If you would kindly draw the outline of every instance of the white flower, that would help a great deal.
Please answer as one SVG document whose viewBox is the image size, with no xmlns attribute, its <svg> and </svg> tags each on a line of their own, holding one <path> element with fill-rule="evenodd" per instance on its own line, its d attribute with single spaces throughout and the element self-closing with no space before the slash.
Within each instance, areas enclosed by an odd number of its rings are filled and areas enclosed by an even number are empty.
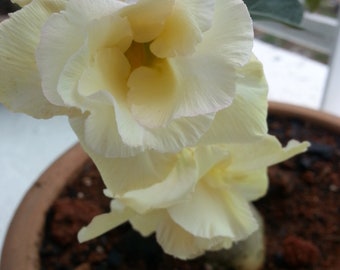
<svg viewBox="0 0 340 270">
<path fill-rule="evenodd" d="M 155 155 L 153 158 L 158 161 L 158 166 L 145 168 L 151 175 L 141 174 L 139 179 L 143 184 L 137 185 L 136 189 L 121 190 L 119 194 L 109 181 L 105 182 L 109 190 L 108 194 L 114 195 L 116 199 L 112 201 L 112 212 L 95 217 L 93 221 L 79 232 L 79 241 L 85 241 L 101 234 L 126 221 L 130 221 L 134 228 L 144 235 L 148 235 L 155 232 L 157 239 L 164 251 L 177 257 L 184 259 L 192 258 L 200 255 L 207 250 L 212 250 L 231 247 L 233 243 L 245 239 L 257 229 L 258 225 L 251 208 L 250 202 L 257 199 L 266 193 L 268 183 L 267 174 L 267 167 L 291 157 L 306 150 L 309 144 L 305 142 L 290 141 L 284 149 L 275 137 L 268 135 L 255 143 L 205 146 L 186 149 L 171 158 L 160 160 Z M 132 158 L 127 162 L 134 171 L 126 175 L 126 169 L 117 166 L 114 177 L 119 178 L 123 177 L 125 182 L 134 183 L 136 179 L 128 179 L 132 177 L 138 177 L 139 172 L 144 171 L 139 167 L 141 158 Z M 153 178 L 148 185 L 144 185 L 148 177 Z M 151 161 L 149 166 L 155 166 Z"/>
<path fill-rule="evenodd" d="M 122 1 L 114 0 L 44 0 L 33 0 L 0 25 L 0 101 L 13 110 L 27 113 L 40 118 L 47 118 L 57 114 L 67 114 L 71 119 L 75 132 L 84 135 L 83 142 L 88 148 L 101 155 L 108 157 L 132 156 L 149 149 L 164 152 L 175 152 L 199 142 L 208 143 L 230 139 L 237 141 L 248 141 L 266 132 L 264 108 L 249 99 L 241 102 L 247 109 L 235 107 L 227 112 L 235 97 L 236 83 L 243 74 L 241 68 L 250 61 L 253 36 L 251 19 L 242 0 L 157 0 Z M 242 82 L 251 88 L 251 79 L 244 77 Z M 266 101 L 264 96 L 260 101 L 261 105 Z M 267 89 L 263 81 L 263 93 Z M 205 135 L 209 129 L 211 135 Z"/>
</svg>

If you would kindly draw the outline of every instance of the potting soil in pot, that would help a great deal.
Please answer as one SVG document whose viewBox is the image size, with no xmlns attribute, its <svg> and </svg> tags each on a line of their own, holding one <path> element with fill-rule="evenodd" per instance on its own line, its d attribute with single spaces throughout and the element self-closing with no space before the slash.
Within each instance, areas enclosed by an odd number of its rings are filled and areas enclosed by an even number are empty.
<svg viewBox="0 0 340 270">
<path fill-rule="evenodd" d="M 298 140 L 309 140 L 312 144 L 309 152 L 298 156 L 269 169 L 270 185 L 267 196 L 254 203 L 264 218 L 266 236 L 266 261 L 263 269 L 340 270 L 340 138 L 317 127 L 313 127 L 308 123 L 293 119 L 288 120 L 270 116 L 269 121 L 270 133 L 275 135 L 285 144 L 289 139 L 294 138 Z M 99 174 L 94 165 L 89 161 L 84 167 L 82 173 L 62 193 L 49 212 L 45 228 L 45 232 L 40 253 L 42 269 L 84 270 L 93 269 L 156 269 L 226 269 L 214 262 L 206 261 L 204 256 L 191 261 L 181 261 L 164 254 L 156 242 L 153 236 L 146 238 L 141 237 L 126 224 L 102 236 L 83 244 L 79 244 L 76 239 L 77 231 L 89 222 L 93 216 L 109 210 L 109 200 L 101 193 L 104 187 Z"/>
</svg>

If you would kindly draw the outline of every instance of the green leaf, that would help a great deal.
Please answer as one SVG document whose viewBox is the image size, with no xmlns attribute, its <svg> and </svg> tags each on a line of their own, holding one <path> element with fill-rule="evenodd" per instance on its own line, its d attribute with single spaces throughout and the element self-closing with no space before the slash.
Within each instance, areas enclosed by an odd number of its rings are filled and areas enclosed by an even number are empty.
<svg viewBox="0 0 340 270">
<path fill-rule="evenodd" d="M 321 1 L 322 0 L 306 0 L 305 2 L 308 9 L 313 12 L 317 10 L 320 5 Z"/>
<path fill-rule="evenodd" d="M 245 4 L 246 4 L 251 15 L 254 20 L 259 19 L 268 19 L 280 22 L 294 27 L 298 27 L 301 22 L 303 15 L 304 8 L 298 0 L 244 0 Z"/>
</svg>

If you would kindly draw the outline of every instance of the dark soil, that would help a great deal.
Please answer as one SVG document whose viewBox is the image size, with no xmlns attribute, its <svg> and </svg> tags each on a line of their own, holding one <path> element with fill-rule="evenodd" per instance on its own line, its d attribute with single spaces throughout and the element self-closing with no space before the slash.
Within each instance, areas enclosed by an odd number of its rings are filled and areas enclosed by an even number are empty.
<svg viewBox="0 0 340 270">
<path fill-rule="evenodd" d="M 315 270 L 340 270 L 340 137 L 327 132 L 322 129 L 294 119 L 289 120 L 269 117 L 270 134 L 275 134 L 284 144 L 291 138 L 302 140 L 309 140 L 312 144 L 309 152 L 293 158 L 269 169 L 270 187 L 267 195 L 255 204 L 264 217 L 266 236 L 266 257 L 265 270 L 280 269 Z M 204 256 L 191 261 L 181 261 L 164 254 L 152 236 L 148 238 L 141 238 L 127 223 L 102 236 L 83 244 L 78 244 L 76 237 L 78 230 L 89 222 L 93 216 L 109 210 L 109 201 L 102 193 L 103 185 L 99 174 L 94 165 L 89 161 L 85 166 L 80 176 L 70 185 L 65 189 L 53 206 L 48 215 L 41 251 L 41 268 L 53 270 L 126 269 L 178 269 L 182 270 L 191 269 L 227 269 L 206 260 Z"/>
</svg>

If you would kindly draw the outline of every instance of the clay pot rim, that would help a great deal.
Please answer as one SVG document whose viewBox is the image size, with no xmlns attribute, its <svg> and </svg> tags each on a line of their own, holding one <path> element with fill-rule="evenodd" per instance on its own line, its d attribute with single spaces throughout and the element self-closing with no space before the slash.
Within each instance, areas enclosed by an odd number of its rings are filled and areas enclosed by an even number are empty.
<svg viewBox="0 0 340 270">
<path fill-rule="evenodd" d="M 326 129 L 336 133 L 336 134 L 340 134 L 340 118 L 335 115 L 313 109 L 308 108 L 295 105 L 271 101 L 269 104 L 269 113 L 277 116 L 282 115 L 289 117 L 300 118 L 313 123 L 321 128 L 326 128 Z"/>
<path fill-rule="evenodd" d="M 45 222 L 45 215 L 53 202 L 57 197 L 67 182 L 79 173 L 85 162 L 89 160 L 88 155 L 84 152 L 79 143 L 69 149 L 46 169 L 43 173 L 27 192 L 17 209 L 8 228 L 2 251 L 0 265 L 0 270 L 34 270 L 39 269 L 39 247 L 41 243 L 43 225 Z"/>
<path fill-rule="evenodd" d="M 45 216 L 51 204 L 56 198 L 65 184 L 70 179 L 80 171 L 84 163 L 89 160 L 88 156 L 82 149 L 79 143 L 68 150 L 60 157 L 40 176 L 35 184 L 28 191 L 17 209 L 9 227 L 4 243 L 3 248 L 0 265 L 0 270 L 32 270 L 39 269 L 39 255 L 37 251 L 39 249 L 43 227 Z M 306 108 L 293 105 L 275 102 L 269 102 L 269 113 L 275 115 L 284 115 L 291 117 L 302 118 L 315 123 L 319 126 L 330 130 L 340 135 L 340 118 L 326 113 Z M 32 233 L 33 227 L 37 227 L 38 232 Z M 40 212 L 45 214 L 41 216 L 33 215 Z M 39 237 L 35 237 L 38 233 Z"/>
</svg>

